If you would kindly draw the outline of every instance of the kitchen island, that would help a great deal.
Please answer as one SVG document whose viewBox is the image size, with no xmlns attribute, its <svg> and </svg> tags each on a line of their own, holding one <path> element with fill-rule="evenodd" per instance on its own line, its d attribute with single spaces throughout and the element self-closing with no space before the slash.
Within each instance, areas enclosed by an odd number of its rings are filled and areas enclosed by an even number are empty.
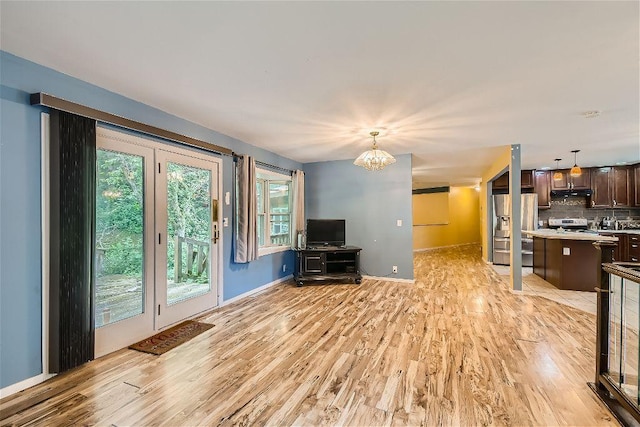
<svg viewBox="0 0 640 427">
<path fill-rule="evenodd" d="M 597 241 L 618 241 L 617 237 L 599 235 L 595 233 L 563 231 L 544 229 L 543 230 L 529 231 L 525 233 L 533 237 L 533 272 L 559 289 L 583 291 L 594 291 L 595 287 L 599 286 L 599 277 L 601 265 L 600 253 L 592 244 Z"/>
</svg>

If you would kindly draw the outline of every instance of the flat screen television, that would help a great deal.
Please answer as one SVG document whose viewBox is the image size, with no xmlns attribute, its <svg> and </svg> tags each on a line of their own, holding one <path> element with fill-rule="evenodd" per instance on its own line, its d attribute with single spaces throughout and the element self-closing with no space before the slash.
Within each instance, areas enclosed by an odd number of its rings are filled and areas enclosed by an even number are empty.
<svg viewBox="0 0 640 427">
<path fill-rule="evenodd" d="M 311 247 L 326 246 L 345 246 L 345 219 L 308 219 L 306 226 L 306 245 Z"/>
</svg>

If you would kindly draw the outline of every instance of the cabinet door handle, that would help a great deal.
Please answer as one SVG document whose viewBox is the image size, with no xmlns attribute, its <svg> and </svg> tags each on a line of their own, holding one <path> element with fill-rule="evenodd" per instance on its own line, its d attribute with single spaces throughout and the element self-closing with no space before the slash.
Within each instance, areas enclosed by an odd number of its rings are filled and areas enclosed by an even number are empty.
<svg viewBox="0 0 640 427">
<path fill-rule="evenodd" d="M 591 206 L 594 207 L 595 207 L 596 203 L 595 204 L 595 200 L 592 200 L 591 202 Z"/>
<path fill-rule="evenodd" d="M 613 202 L 613 206 L 616 206 L 617 204 L 617 202 L 614 198 Z"/>
</svg>

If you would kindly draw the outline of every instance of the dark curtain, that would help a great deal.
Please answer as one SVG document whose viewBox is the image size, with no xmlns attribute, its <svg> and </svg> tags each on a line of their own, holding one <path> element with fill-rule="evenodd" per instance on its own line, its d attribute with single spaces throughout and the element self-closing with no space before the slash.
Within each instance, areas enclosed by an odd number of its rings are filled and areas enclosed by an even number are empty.
<svg viewBox="0 0 640 427">
<path fill-rule="evenodd" d="M 95 221 L 96 139 L 96 121 L 61 111 L 52 111 L 50 123 L 50 298 L 49 310 L 50 326 L 49 340 L 50 372 L 62 372 L 94 359 L 94 347 L 93 280 Z"/>
</svg>

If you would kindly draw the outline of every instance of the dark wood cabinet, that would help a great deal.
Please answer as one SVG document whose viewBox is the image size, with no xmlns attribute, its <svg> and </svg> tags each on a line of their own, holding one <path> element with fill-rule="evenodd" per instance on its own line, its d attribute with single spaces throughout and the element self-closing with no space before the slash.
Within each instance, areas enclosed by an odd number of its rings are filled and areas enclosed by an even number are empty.
<svg viewBox="0 0 640 427">
<path fill-rule="evenodd" d="M 613 197 L 612 202 L 612 207 L 629 207 L 634 205 L 634 201 L 632 201 L 631 187 L 633 183 L 633 171 L 630 167 L 624 166 L 619 167 L 613 167 L 611 180 Z"/>
<path fill-rule="evenodd" d="M 577 177 L 572 177 L 570 174 L 570 169 L 567 169 L 552 171 L 553 175 L 554 173 L 559 172 L 562 178 L 558 180 L 554 179 L 551 180 L 551 189 L 554 190 L 586 189 L 589 189 L 591 184 L 590 179 L 590 168 L 582 168 L 582 174 Z"/>
<path fill-rule="evenodd" d="M 593 241 L 560 239 L 549 239 L 534 237 L 534 273 L 560 289 L 568 290 L 593 291 L 598 284 L 598 277 L 600 266 L 600 252 L 592 245 Z"/>
<path fill-rule="evenodd" d="M 627 261 L 632 262 L 640 262 L 640 234 L 629 234 L 627 237 Z"/>
<path fill-rule="evenodd" d="M 611 167 L 600 167 L 598 168 L 593 168 L 591 175 L 591 186 L 593 193 L 591 199 L 591 207 L 608 207 L 611 205 L 612 195 L 611 187 L 610 183 Z"/>
<path fill-rule="evenodd" d="M 360 283 L 362 279 L 360 271 L 360 254 L 361 248 L 352 246 L 336 247 L 305 249 L 296 250 L 296 262 L 294 278 L 298 286 L 302 286 L 305 281 L 326 280 L 352 280 L 356 283 Z"/>
<path fill-rule="evenodd" d="M 605 167 L 593 168 L 591 175 L 591 187 L 593 191 L 590 207 L 629 207 L 634 205 L 634 171 L 631 167 L 623 166 L 621 167 Z"/>
<path fill-rule="evenodd" d="M 548 171 L 539 170 L 534 172 L 534 185 L 535 191 L 538 196 L 538 209 L 546 209 L 550 208 L 550 201 L 551 179 L 551 173 Z"/>
<path fill-rule="evenodd" d="M 508 190 L 509 188 L 509 172 L 507 172 L 502 175 L 494 180 L 493 183 L 493 190 Z"/>
<path fill-rule="evenodd" d="M 635 196 L 635 201 L 634 205 L 640 207 L 640 163 L 633 166 L 634 171 L 633 178 L 633 184 L 632 186 L 634 190 L 633 192 Z"/>
<path fill-rule="evenodd" d="M 534 170 L 521 170 L 521 189 L 532 189 L 535 187 Z M 499 191 L 509 190 L 509 172 L 505 172 L 504 174 L 494 180 L 492 186 L 493 190 L 501 190 Z"/>
</svg>

